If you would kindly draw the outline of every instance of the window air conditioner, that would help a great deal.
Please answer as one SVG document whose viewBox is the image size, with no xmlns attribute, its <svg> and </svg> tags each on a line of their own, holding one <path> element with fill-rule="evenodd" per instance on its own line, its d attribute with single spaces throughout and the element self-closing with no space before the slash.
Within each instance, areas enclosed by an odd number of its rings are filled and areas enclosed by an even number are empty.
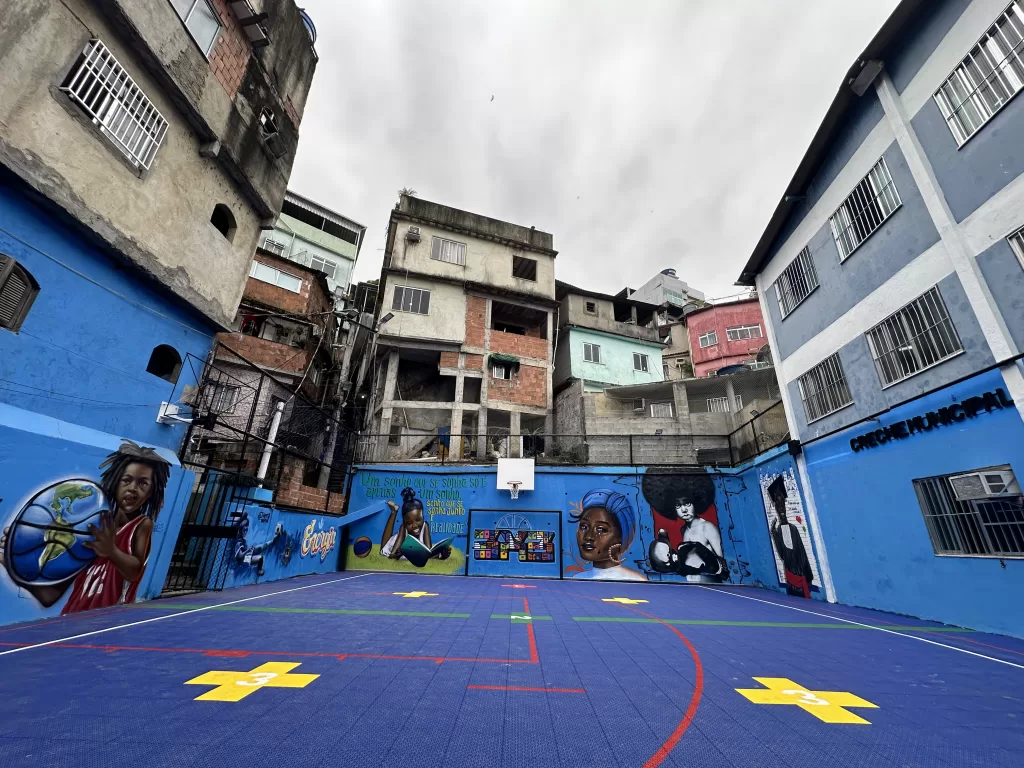
<svg viewBox="0 0 1024 768">
<path fill-rule="evenodd" d="M 420 228 L 417 226 L 410 226 L 407 231 L 405 237 L 408 242 L 418 243 L 421 239 Z"/>
<path fill-rule="evenodd" d="M 1020 489 L 1011 470 L 1006 469 L 974 472 L 956 476 L 950 477 L 949 481 L 956 499 L 962 501 L 981 499 L 995 496 L 1020 494 Z"/>
</svg>

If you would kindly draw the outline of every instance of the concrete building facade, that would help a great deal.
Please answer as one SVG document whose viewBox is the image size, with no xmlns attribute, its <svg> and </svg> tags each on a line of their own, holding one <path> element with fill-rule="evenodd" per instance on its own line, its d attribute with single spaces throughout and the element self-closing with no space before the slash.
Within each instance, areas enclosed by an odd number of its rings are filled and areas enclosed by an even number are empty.
<svg viewBox="0 0 1024 768">
<path fill-rule="evenodd" d="M 692 360 L 694 375 L 698 377 L 713 375 L 720 369 L 731 365 L 756 362 L 757 354 L 767 345 L 759 301 L 755 298 L 701 307 L 686 315 L 685 323 Z"/>
<path fill-rule="evenodd" d="M 628 297 L 649 304 L 659 305 L 668 304 L 681 308 L 693 303 L 702 303 L 705 299 L 705 295 L 677 277 L 676 270 L 669 268 L 662 271 L 653 277 L 636 290 L 626 289 Z"/>
</svg>

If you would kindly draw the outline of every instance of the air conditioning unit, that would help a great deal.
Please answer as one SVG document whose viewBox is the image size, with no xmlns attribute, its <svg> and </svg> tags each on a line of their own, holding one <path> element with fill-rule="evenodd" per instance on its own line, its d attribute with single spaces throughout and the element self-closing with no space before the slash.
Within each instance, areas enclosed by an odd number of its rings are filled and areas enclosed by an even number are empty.
<svg viewBox="0 0 1024 768">
<path fill-rule="evenodd" d="M 417 226 L 410 226 L 407 231 L 405 237 L 406 241 L 409 242 L 417 243 L 421 241 L 421 237 L 420 228 Z"/>
<path fill-rule="evenodd" d="M 646 409 L 646 404 L 644 398 L 638 398 L 633 400 L 633 412 L 644 412 Z"/>
<path fill-rule="evenodd" d="M 982 499 L 996 496 L 1020 494 L 1020 489 L 1012 472 L 1008 469 L 1004 470 L 998 470 L 982 471 L 949 477 L 950 485 L 957 500 L 964 501 Z"/>
</svg>

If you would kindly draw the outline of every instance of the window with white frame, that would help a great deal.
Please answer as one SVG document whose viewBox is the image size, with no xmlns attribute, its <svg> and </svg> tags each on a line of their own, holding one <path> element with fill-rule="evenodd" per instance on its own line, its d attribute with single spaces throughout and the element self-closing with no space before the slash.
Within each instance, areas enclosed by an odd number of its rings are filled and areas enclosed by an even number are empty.
<svg viewBox="0 0 1024 768">
<path fill-rule="evenodd" d="M 699 338 L 699 346 L 702 348 L 710 347 L 718 343 L 716 330 L 712 330 L 700 335 Z"/>
<path fill-rule="evenodd" d="M 1009 236 L 1008 240 L 1023 270 L 1024 268 L 1024 229 L 1021 229 Z"/>
<path fill-rule="evenodd" d="M 750 339 L 758 339 L 763 338 L 762 330 L 760 324 L 754 324 L 727 328 L 727 336 L 730 341 L 736 341 Z"/>
<path fill-rule="evenodd" d="M 643 372 L 649 372 L 649 359 L 648 355 L 640 353 L 633 353 L 633 367 L 634 371 Z"/>
<path fill-rule="evenodd" d="M 429 314 L 430 290 L 401 286 L 395 286 L 392 310 L 420 314 Z"/>
<path fill-rule="evenodd" d="M 866 335 L 869 342 L 877 371 L 883 387 L 896 383 L 961 352 L 963 348 L 937 287 L 932 288 L 869 330 Z"/>
<path fill-rule="evenodd" d="M 434 236 L 432 239 L 432 248 L 431 257 L 432 259 L 463 266 L 465 265 L 466 253 L 466 244 Z"/>
<path fill-rule="evenodd" d="M 793 311 L 819 284 L 813 261 L 808 247 L 804 247 L 794 260 L 785 268 L 775 282 L 776 293 L 780 308 L 780 313 L 783 318 Z"/>
<path fill-rule="evenodd" d="M 1013 0 L 935 93 L 934 98 L 956 141 L 960 147 L 1024 87 L 1024 8 L 1019 0 Z"/>
<path fill-rule="evenodd" d="M 847 258 L 891 215 L 900 207 L 902 203 L 883 157 L 881 158 L 830 218 L 831 229 L 840 254 L 841 261 Z"/>
<path fill-rule="evenodd" d="M 808 423 L 815 421 L 848 405 L 853 402 L 838 353 L 834 353 L 799 378 L 798 383 Z"/>
<path fill-rule="evenodd" d="M 653 418 L 674 418 L 674 404 L 671 402 L 661 402 L 659 403 L 650 403 L 650 416 Z"/>
<path fill-rule="evenodd" d="M 286 248 L 286 244 L 274 240 L 268 237 L 263 241 L 262 248 L 278 256 L 283 256 Z"/>
<path fill-rule="evenodd" d="M 707 410 L 711 413 L 726 413 L 730 412 L 730 409 L 728 397 L 722 396 L 724 397 L 708 398 L 707 401 Z"/>
<path fill-rule="evenodd" d="M 1024 557 L 1024 497 L 1010 465 L 1003 465 L 966 472 L 913 480 L 913 482 L 935 555 L 1017 558 Z"/>
<path fill-rule="evenodd" d="M 602 363 L 601 354 L 601 348 L 599 344 L 587 343 L 585 342 L 583 346 L 584 362 L 598 363 Z"/>
<path fill-rule="evenodd" d="M 92 122 L 128 159 L 131 164 L 140 169 L 149 169 L 166 134 L 167 121 L 101 40 L 93 39 L 87 45 L 59 89 L 88 115 Z"/>
<path fill-rule="evenodd" d="M 510 364 L 502 362 L 493 362 L 491 365 L 491 374 L 494 379 L 511 380 L 512 376 L 512 367 Z"/>
<path fill-rule="evenodd" d="M 253 261 L 250 271 L 250 277 L 260 281 L 275 285 L 291 292 L 300 293 L 302 282 L 300 278 L 257 261 Z"/>
<path fill-rule="evenodd" d="M 324 258 L 316 256 L 310 256 L 310 268 L 323 272 L 329 279 L 335 279 L 337 266 L 334 262 Z"/>
<path fill-rule="evenodd" d="M 192 37 L 205 55 L 209 56 L 219 36 L 222 26 L 218 15 L 208 0 L 170 0 L 173 6 Z"/>
</svg>

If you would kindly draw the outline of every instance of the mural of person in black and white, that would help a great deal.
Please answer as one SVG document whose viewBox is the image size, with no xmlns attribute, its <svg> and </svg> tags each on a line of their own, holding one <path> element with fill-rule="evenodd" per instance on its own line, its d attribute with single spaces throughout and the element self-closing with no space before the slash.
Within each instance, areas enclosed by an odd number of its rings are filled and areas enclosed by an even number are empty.
<svg viewBox="0 0 1024 768">
<path fill-rule="evenodd" d="M 789 494 L 786 487 L 787 474 L 780 474 L 768 483 L 765 490 L 775 516 L 769 515 L 769 528 L 776 556 L 781 561 L 785 585 L 788 594 L 810 599 L 815 576 L 815 572 L 805 544 L 806 528 L 802 528 L 789 520 L 787 509 Z M 798 522 L 804 526 L 804 521 L 798 518 Z"/>
<path fill-rule="evenodd" d="M 655 538 L 649 547 L 648 560 L 650 567 L 658 573 L 682 575 L 689 581 L 716 583 L 729 579 L 729 568 L 724 555 L 715 499 L 715 487 L 712 477 L 706 473 L 681 473 L 677 471 L 649 469 L 642 479 L 642 492 L 651 509 Z"/>
</svg>

